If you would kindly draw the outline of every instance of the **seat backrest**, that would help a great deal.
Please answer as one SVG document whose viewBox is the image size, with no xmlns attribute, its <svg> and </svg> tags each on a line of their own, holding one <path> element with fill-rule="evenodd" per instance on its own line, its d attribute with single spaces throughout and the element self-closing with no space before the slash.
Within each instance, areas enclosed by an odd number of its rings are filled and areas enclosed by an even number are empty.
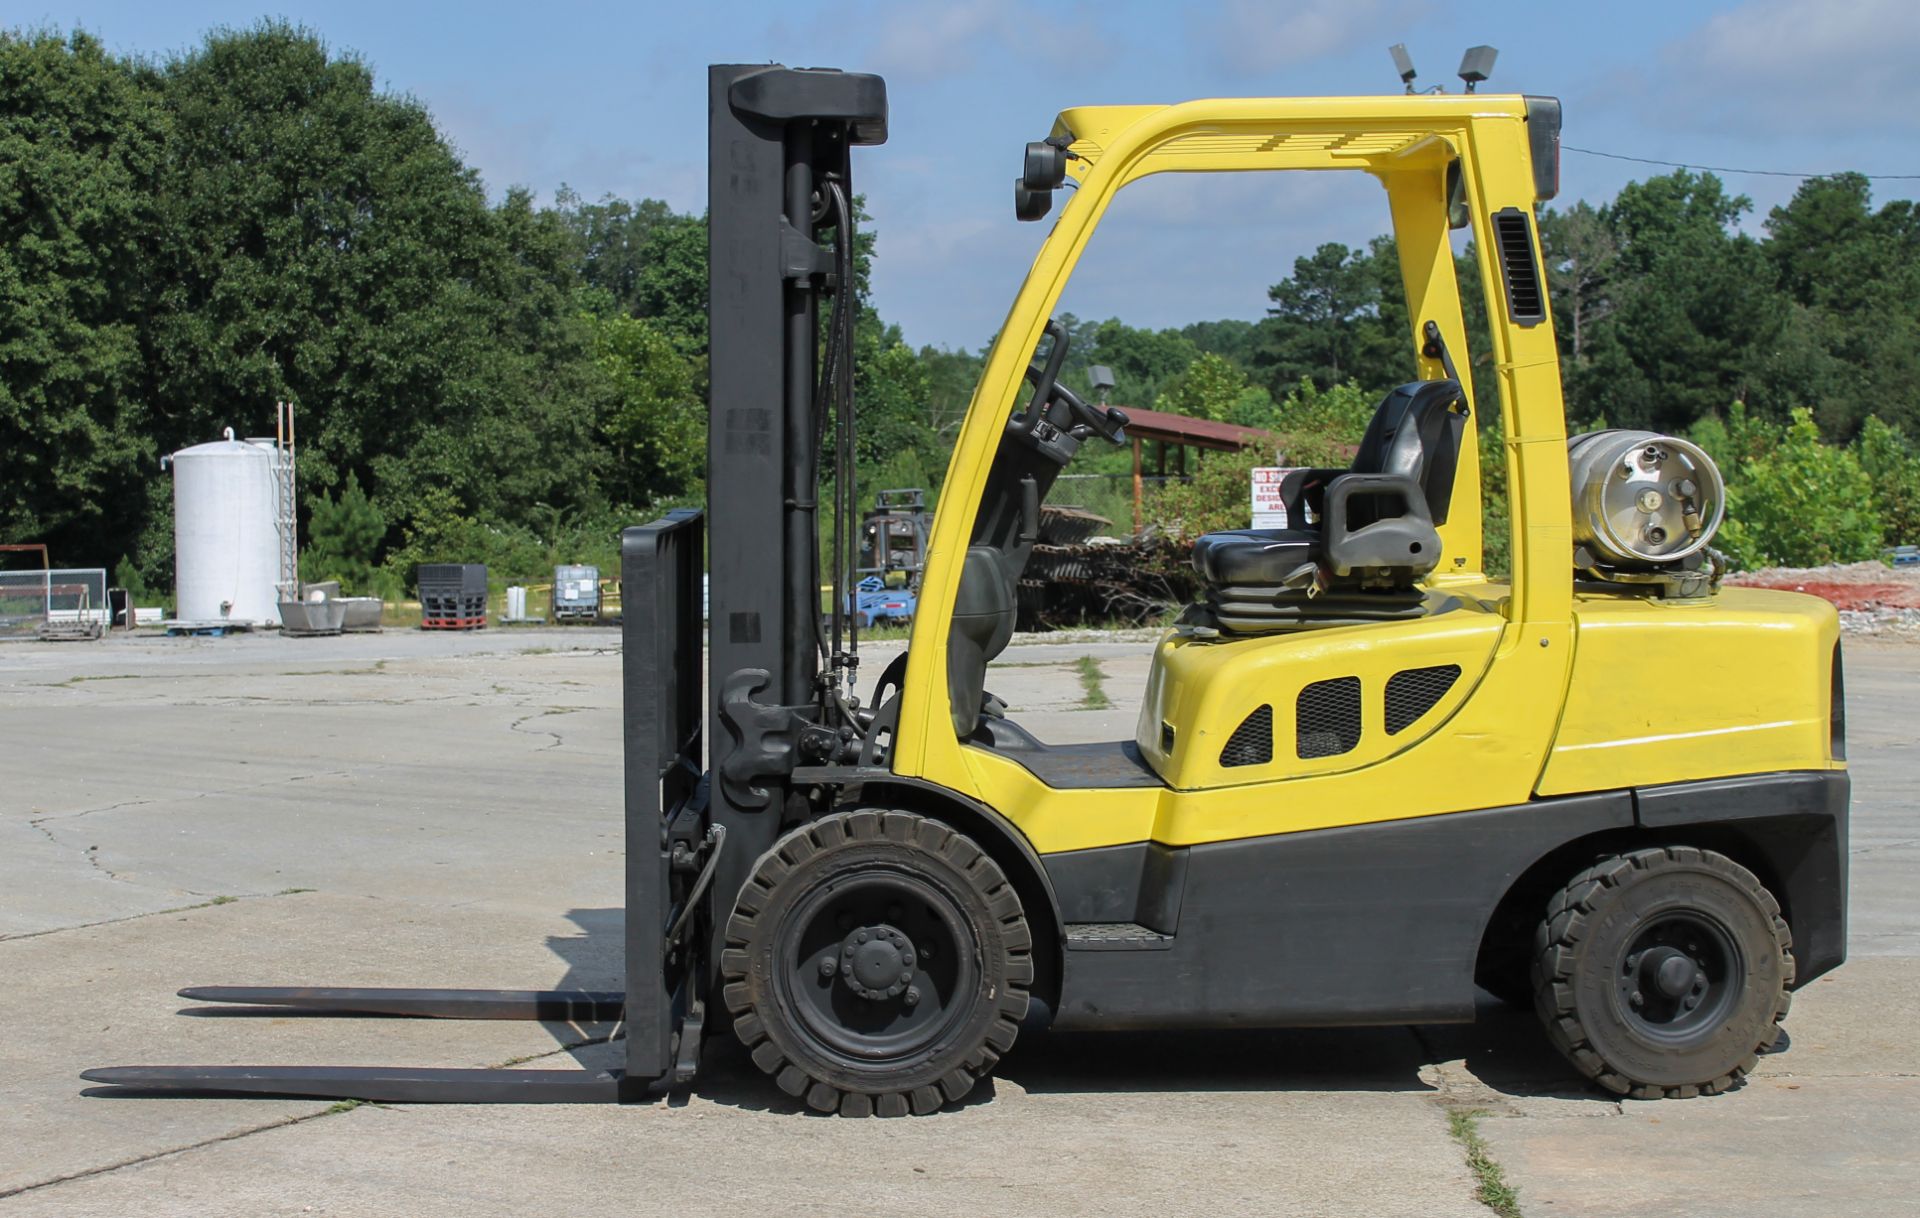
<svg viewBox="0 0 1920 1218">
<path fill-rule="evenodd" d="M 1466 418 L 1462 388 L 1455 380 L 1445 379 L 1407 383 L 1391 391 L 1378 407 L 1362 439 L 1351 466 L 1352 472 L 1402 474 L 1412 477 L 1422 488 L 1432 520 L 1437 526 L 1446 523 Z"/>
</svg>

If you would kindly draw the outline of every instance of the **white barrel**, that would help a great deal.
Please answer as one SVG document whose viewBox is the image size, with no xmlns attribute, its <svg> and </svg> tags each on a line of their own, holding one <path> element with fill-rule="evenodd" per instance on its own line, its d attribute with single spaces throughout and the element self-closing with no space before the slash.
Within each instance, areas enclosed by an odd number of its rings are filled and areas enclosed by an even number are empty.
<svg viewBox="0 0 1920 1218">
<path fill-rule="evenodd" d="M 176 619 L 188 622 L 218 622 L 267 625 L 278 623 L 279 542 L 277 531 L 277 491 L 271 443 L 236 441 L 228 428 L 225 439 L 180 450 L 171 456 L 174 480 Z"/>
<path fill-rule="evenodd" d="M 1618 429 L 1576 435 L 1568 440 L 1574 541 L 1586 545 L 1603 565 L 1657 566 L 1676 562 L 1708 546 L 1724 518 L 1725 486 L 1717 467 L 1705 451 L 1687 440 L 1645 431 Z"/>
</svg>

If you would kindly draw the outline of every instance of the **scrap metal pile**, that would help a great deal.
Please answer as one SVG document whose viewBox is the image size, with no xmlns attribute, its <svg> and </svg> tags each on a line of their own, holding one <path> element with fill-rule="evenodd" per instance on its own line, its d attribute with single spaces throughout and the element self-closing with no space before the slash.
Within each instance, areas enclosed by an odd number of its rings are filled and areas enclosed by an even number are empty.
<svg viewBox="0 0 1920 1218">
<path fill-rule="evenodd" d="M 1113 522 L 1081 508 L 1046 506 L 1042 508 L 1038 539 L 1018 587 L 1018 630 L 1041 631 L 1093 623 L 1147 624 L 1171 615 L 1192 599 L 1195 591 L 1187 545 L 1152 530 L 1132 538 L 1097 536 Z"/>
</svg>

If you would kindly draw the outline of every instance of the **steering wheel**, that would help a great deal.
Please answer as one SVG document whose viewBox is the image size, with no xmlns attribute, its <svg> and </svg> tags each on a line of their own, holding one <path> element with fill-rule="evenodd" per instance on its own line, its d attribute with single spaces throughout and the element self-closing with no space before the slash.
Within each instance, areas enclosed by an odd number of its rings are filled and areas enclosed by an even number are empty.
<svg viewBox="0 0 1920 1218">
<path fill-rule="evenodd" d="M 1056 401 L 1066 406 L 1076 428 L 1082 426 L 1116 445 L 1125 443 L 1124 428 L 1129 420 L 1125 413 L 1115 408 L 1088 404 L 1070 389 L 1057 382 L 1070 343 L 1063 325 L 1050 318 L 1044 333 L 1055 340 L 1044 362 L 1036 358 L 1026 368 L 1025 377 L 1034 389 L 1020 426 L 1029 435 L 1044 420 L 1049 406 Z"/>
<path fill-rule="evenodd" d="M 1065 404 L 1074 418 L 1111 443 L 1122 446 L 1126 441 L 1124 429 L 1130 420 L 1125 412 L 1116 408 L 1089 404 L 1063 385 L 1056 384 L 1053 391 L 1054 399 Z"/>
</svg>

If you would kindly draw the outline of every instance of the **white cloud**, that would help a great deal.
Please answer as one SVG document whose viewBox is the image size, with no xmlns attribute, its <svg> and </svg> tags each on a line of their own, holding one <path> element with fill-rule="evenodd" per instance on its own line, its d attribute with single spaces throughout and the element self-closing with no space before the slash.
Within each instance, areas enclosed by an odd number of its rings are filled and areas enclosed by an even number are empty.
<svg viewBox="0 0 1920 1218">
<path fill-rule="evenodd" d="M 1067 19 L 1038 12 L 1032 4 L 1009 0 L 895 0 L 879 16 L 871 53 L 872 70 L 908 79 L 926 80 L 959 74 L 974 68 L 983 58 L 994 57 L 1022 64 L 1057 55 L 1070 46 L 1077 55 L 1104 46 L 1097 17 L 1084 6 L 1077 6 Z"/>
<path fill-rule="evenodd" d="M 1755 0 L 1712 17 L 1696 30 L 1666 47 L 1660 57 L 1664 69 L 1647 97 L 1652 109 L 1687 116 L 1687 124 L 1734 131 L 1828 134 L 1845 138 L 1863 132 L 1910 132 L 1920 128 L 1920 8 L 1910 0 L 1826 0 L 1814 5 L 1800 0 Z"/>
<path fill-rule="evenodd" d="M 1405 27 L 1431 7 L 1427 0 L 1346 0 L 1341 4 L 1322 0 L 1227 0 L 1218 15 L 1201 27 L 1203 46 L 1216 66 L 1234 75 L 1253 76 L 1343 51 L 1368 38 L 1380 41 L 1383 47 L 1398 40 Z"/>
</svg>

